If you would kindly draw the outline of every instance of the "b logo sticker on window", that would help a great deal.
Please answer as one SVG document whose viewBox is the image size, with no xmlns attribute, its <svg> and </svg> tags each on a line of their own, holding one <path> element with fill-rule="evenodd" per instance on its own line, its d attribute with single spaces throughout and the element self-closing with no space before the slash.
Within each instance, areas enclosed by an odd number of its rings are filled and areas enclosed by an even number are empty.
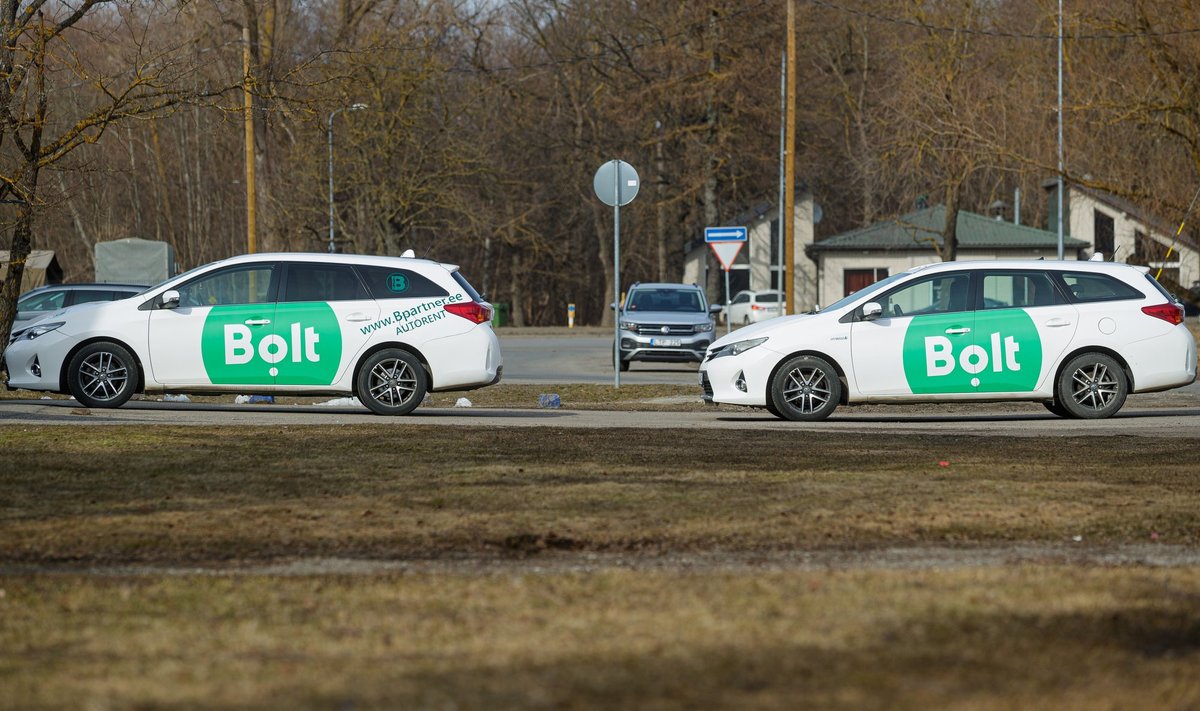
<svg viewBox="0 0 1200 711">
<path fill-rule="evenodd" d="M 393 273 L 388 276 L 388 287 L 390 291 L 397 293 L 401 293 L 408 290 L 409 286 L 409 280 L 407 276 L 401 273 Z"/>
</svg>

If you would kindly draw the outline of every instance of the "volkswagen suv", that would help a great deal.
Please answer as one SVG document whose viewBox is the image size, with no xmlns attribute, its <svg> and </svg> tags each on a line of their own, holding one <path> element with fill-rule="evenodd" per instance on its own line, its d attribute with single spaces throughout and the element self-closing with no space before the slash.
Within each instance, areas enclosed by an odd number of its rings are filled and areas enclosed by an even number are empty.
<svg viewBox="0 0 1200 711">
<path fill-rule="evenodd" d="M 670 283 L 635 283 L 629 290 L 623 306 L 618 312 L 620 333 L 620 371 L 628 371 L 631 361 L 668 362 L 701 362 L 713 338 L 714 326 L 713 315 L 721 310 L 721 305 L 708 305 L 704 292 L 699 286 Z"/>
</svg>

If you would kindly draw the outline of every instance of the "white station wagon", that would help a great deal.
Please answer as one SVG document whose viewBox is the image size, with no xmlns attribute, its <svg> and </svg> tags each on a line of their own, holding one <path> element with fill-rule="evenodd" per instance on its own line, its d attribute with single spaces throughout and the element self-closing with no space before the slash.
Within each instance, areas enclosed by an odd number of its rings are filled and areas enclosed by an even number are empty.
<svg viewBox="0 0 1200 711">
<path fill-rule="evenodd" d="M 240 256 L 200 267 L 119 302 L 82 304 L 44 317 L 13 333 L 6 354 L 10 389 L 68 392 L 87 407 L 120 407 L 136 392 L 208 393 L 241 392 L 285 394 L 355 394 L 371 411 L 386 415 L 407 414 L 420 404 L 427 391 L 470 390 L 500 381 L 502 366 L 498 341 L 490 325 L 492 310 L 453 265 L 417 259 L 344 255 L 287 253 Z"/>
<path fill-rule="evenodd" d="M 813 314 L 787 316 L 743 328 L 712 343 L 699 370 L 705 401 L 766 408 L 778 417 L 794 420 L 822 420 L 840 404 L 965 401 L 1038 401 L 1060 417 L 1105 418 L 1117 413 L 1128 394 L 1166 390 L 1194 382 L 1197 363 L 1195 339 L 1183 324 L 1183 308 L 1143 267 L 1091 261 L 983 261 L 942 263 L 914 268 L 888 277 Z"/>
</svg>

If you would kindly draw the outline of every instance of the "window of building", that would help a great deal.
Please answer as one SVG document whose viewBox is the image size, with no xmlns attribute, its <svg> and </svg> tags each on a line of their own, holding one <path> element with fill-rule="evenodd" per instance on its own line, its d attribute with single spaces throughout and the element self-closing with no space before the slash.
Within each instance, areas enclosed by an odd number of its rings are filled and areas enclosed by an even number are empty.
<svg viewBox="0 0 1200 711">
<path fill-rule="evenodd" d="M 844 296 L 850 295 L 888 276 L 888 268 L 870 268 L 868 269 L 848 269 L 844 271 Z"/>
<path fill-rule="evenodd" d="M 1110 216 L 1097 210 L 1094 214 L 1094 251 L 1102 254 L 1110 259 L 1115 249 L 1115 228 L 1114 219 Z"/>
</svg>

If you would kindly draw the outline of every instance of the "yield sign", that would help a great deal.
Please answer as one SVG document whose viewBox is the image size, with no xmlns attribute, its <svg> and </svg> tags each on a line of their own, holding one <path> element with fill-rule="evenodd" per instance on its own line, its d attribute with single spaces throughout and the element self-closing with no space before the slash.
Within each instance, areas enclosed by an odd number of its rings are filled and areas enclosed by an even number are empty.
<svg viewBox="0 0 1200 711">
<path fill-rule="evenodd" d="M 738 241 L 736 242 L 710 242 L 710 246 L 712 250 L 721 264 L 724 271 L 729 271 L 741 250 L 745 242 Z"/>
</svg>

